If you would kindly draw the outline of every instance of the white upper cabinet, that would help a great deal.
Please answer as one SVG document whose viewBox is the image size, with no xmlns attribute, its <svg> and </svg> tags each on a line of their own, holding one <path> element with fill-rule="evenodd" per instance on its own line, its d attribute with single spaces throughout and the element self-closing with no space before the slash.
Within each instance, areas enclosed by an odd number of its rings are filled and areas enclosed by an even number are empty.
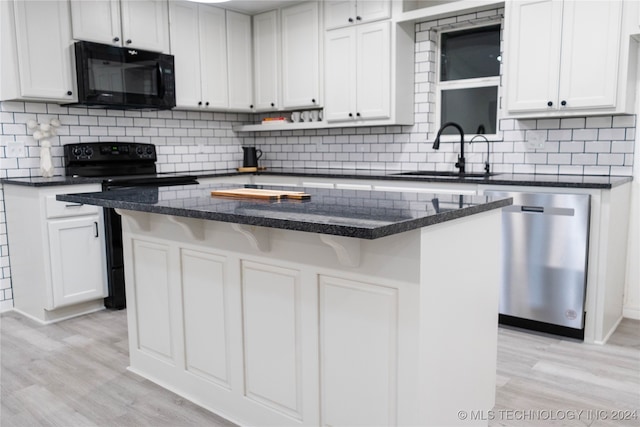
<svg viewBox="0 0 640 427">
<path fill-rule="evenodd" d="M 326 36 L 325 75 L 325 117 L 328 122 L 339 121 L 354 121 L 386 119 L 391 118 L 391 38 L 389 21 L 329 31 Z"/>
<path fill-rule="evenodd" d="M 84 40 L 113 45 L 169 53 L 168 6 L 167 0 L 71 0 L 71 13 L 73 25 L 73 38 L 77 40 Z"/>
<path fill-rule="evenodd" d="M 280 51 L 279 46 L 280 38 L 278 18 L 278 11 L 274 10 L 253 16 L 254 81 L 255 87 L 254 106 L 257 111 L 273 110 L 280 107 Z"/>
<path fill-rule="evenodd" d="M 2 92 L 2 99 L 21 99 L 48 100 L 56 102 L 73 102 L 77 100 L 75 93 L 75 68 L 73 63 L 70 15 L 68 3 L 61 1 L 2 1 L 0 6 L 2 11 L 2 22 L 1 35 L 3 63 Z"/>
<path fill-rule="evenodd" d="M 629 68 L 629 41 L 624 39 L 622 8 L 624 3 L 617 1 L 595 1 L 585 2 L 554 0 L 506 2 L 505 33 L 505 86 L 506 108 L 508 114 L 525 116 L 587 114 L 624 112 L 627 105 L 625 92 L 626 84 L 626 72 Z"/>
<path fill-rule="evenodd" d="M 391 0 L 328 0 L 324 2 L 325 29 L 329 29 L 376 21 L 391 18 Z"/>
<path fill-rule="evenodd" d="M 317 2 L 307 2 L 281 9 L 282 59 L 282 104 L 284 108 L 307 107 L 313 107 L 320 104 L 320 80 L 319 11 Z"/>
<path fill-rule="evenodd" d="M 252 34 L 251 18 L 250 16 L 226 10 L 227 37 L 228 84 L 229 88 L 229 108 L 238 111 L 251 111 L 253 107 Z"/>
<path fill-rule="evenodd" d="M 254 56 L 255 111 L 268 111 L 320 106 L 320 58 L 319 9 L 318 2 L 310 1 L 253 16 Z"/>
<path fill-rule="evenodd" d="M 176 91 L 176 106 L 183 108 L 196 108 L 200 109 L 219 108 L 226 108 L 228 103 L 226 53 L 226 34 L 225 13 L 224 9 L 188 2 L 181 2 L 175 1 L 170 3 L 171 33 L 171 49 L 175 57 Z"/>
</svg>

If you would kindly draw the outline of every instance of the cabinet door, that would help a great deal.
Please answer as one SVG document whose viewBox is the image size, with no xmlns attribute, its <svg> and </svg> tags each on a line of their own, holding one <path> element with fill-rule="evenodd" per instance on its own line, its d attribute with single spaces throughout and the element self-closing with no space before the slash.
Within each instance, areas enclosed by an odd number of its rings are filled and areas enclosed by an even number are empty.
<svg viewBox="0 0 640 427">
<path fill-rule="evenodd" d="M 329 0 L 324 2 L 324 13 L 325 29 L 329 29 L 347 26 L 354 24 L 356 15 L 356 4 L 355 0 Z"/>
<path fill-rule="evenodd" d="M 344 28 L 326 32 L 325 51 L 325 104 L 324 115 L 327 122 L 344 121 L 351 121 L 355 119 L 356 105 L 356 28 Z"/>
<path fill-rule="evenodd" d="M 562 41 L 562 57 L 560 67 L 560 89 L 559 94 L 560 108 L 576 109 L 593 108 L 611 108 L 616 106 L 616 100 L 622 18 L 622 2 L 612 1 L 586 2 L 564 1 Z"/>
<path fill-rule="evenodd" d="M 49 240 L 49 251 L 51 262 L 51 279 L 53 300 L 51 306 L 46 308 L 51 309 L 86 301 L 98 299 L 106 296 L 105 258 L 103 241 L 98 234 L 102 232 L 98 215 L 88 217 L 79 217 L 61 220 L 53 220 L 48 222 Z"/>
<path fill-rule="evenodd" d="M 280 106 L 278 97 L 280 80 L 279 63 L 280 59 L 279 44 L 279 34 L 278 15 L 277 11 L 270 11 L 253 16 L 253 38 L 254 60 L 254 80 L 255 88 L 254 105 L 256 110 L 272 110 Z"/>
<path fill-rule="evenodd" d="M 318 2 L 308 2 L 281 9 L 282 57 L 282 103 L 284 108 L 303 107 L 311 107 L 319 105 L 320 82 L 319 63 L 319 35 Z"/>
<path fill-rule="evenodd" d="M 202 102 L 201 71 L 199 41 L 199 9 L 197 4 L 190 2 L 171 2 L 170 6 L 171 28 L 171 50 L 174 56 L 176 83 L 176 107 L 182 107 L 193 108 Z"/>
<path fill-rule="evenodd" d="M 202 99 L 204 108 L 227 108 L 229 96 L 227 82 L 228 78 L 227 61 L 226 17 L 224 9 L 201 5 L 199 9 L 200 47 L 201 76 L 202 86 Z"/>
<path fill-rule="evenodd" d="M 250 16 L 226 10 L 227 37 L 228 78 L 229 94 L 229 108 L 241 111 L 250 111 L 253 103 L 253 94 L 252 51 L 251 22 Z"/>
<path fill-rule="evenodd" d="M 20 90 L 22 97 L 72 102 L 78 98 L 74 95 L 75 75 L 71 52 L 71 28 L 69 3 L 60 1 L 16 1 L 15 6 L 15 17 L 18 63 L 20 78 Z"/>
<path fill-rule="evenodd" d="M 358 0 L 356 4 L 356 22 L 361 23 L 370 22 L 378 20 L 387 19 L 391 17 L 391 4 L 390 0 Z"/>
<path fill-rule="evenodd" d="M 357 27 L 357 106 L 356 117 L 364 119 L 385 119 L 390 117 L 391 113 L 390 108 L 390 78 L 391 58 L 390 47 L 391 43 L 390 36 L 390 22 L 381 22 Z"/>
<path fill-rule="evenodd" d="M 72 31 L 74 40 L 83 40 L 106 44 L 111 44 L 117 46 L 121 46 L 122 37 L 120 25 L 120 4 L 119 0 L 97 0 L 91 1 L 73 0 L 70 2 L 71 8 Z"/>
<path fill-rule="evenodd" d="M 122 19 L 123 46 L 168 53 L 169 52 L 168 15 L 168 4 L 167 0 L 138 0 L 134 1 L 121 1 Z"/>
<path fill-rule="evenodd" d="M 556 107 L 558 94 L 562 21 L 562 2 L 557 0 L 533 0 L 531 1 L 506 2 L 505 64 L 507 111 L 543 111 L 549 109 L 548 102 L 552 103 L 551 109 Z"/>
</svg>

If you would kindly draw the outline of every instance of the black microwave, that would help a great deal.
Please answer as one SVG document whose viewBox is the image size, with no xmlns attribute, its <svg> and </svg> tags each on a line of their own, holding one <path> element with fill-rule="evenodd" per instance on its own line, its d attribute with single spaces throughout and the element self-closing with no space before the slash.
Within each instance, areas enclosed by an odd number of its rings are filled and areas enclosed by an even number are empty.
<svg viewBox="0 0 640 427">
<path fill-rule="evenodd" d="M 174 56 L 131 48 L 123 48 L 91 42 L 80 41 L 75 43 L 75 52 L 78 94 L 78 105 L 119 109 L 170 109 L 176 106 L 175 94 Z"/>
</svg>

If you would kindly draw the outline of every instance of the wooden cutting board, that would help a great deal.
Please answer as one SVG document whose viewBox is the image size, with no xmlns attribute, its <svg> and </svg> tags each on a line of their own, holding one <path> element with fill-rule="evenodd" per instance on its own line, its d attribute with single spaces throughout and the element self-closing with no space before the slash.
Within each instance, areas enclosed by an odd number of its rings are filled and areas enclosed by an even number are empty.
<svg viewBox="0 0 640 427">
<path fill-rule="evenodd" d="M 292 199 L 301 200 L 310 198 L 310 195 L 306 193 L 297 191 L 275 190 L 246 188 L 236 188 L 238 189 L 216 190 L 211 191 L 211 196 L 217 196 L 237 198 L 251 198 L 273 200 L 278 200 L 287 198 Z"/>
</svg>

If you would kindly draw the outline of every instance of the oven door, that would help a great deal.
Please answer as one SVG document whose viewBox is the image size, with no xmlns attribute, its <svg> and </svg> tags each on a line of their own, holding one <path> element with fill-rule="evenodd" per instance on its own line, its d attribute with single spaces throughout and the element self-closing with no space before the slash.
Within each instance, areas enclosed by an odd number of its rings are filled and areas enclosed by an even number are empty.
<svg viewBox="0 0 640 427">
<path fill-rule="evenodd" d="M 173 56 L 135 49 L 123 48 L 82 41 L 75 44 L 77 78 L 78 82 L 78 103 L 86 105 L 105 106 L 116 108 L 141 108 L 168 109 L 175 106 L 174 77 L 173 73 L 174 65 Z"/>
</svg>

